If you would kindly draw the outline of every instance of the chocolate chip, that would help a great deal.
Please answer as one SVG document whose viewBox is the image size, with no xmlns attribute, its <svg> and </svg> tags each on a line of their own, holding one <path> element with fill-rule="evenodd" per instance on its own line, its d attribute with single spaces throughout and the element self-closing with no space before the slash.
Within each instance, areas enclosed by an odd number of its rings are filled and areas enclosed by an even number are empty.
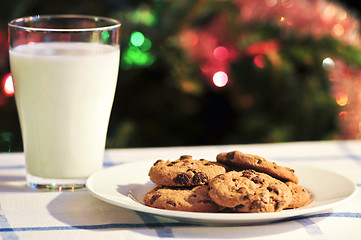
<svg viewBox="0 0 361 240">
<path fill-rule="evenodd" d="M 237 191 L 239 193 L 246 193 L 247 191 L 248 190 L 244 187 L 240 187 Z"/>
<path fill-rule="evenodd" d="M 182 155 L 182 157 L 181 155 L 179 159 L 182 160 L 192 158 L 192 156 L 188 155 Z"/>
<path fill-rule="evenodd" d="M 162 195 L 159 194 L 155 194 L 157 195 L 153 195 L 150 201 L 150 204 L 154 204 L 154 202 Z"/>
<path fill-rule="evenodd" d="M 243 196 L 243 200 L 250 200 L 250 196 L 253 196 L 250 194 L 245 194 L 247 195 Z"/>
<path fill-rule="evenodd" d="M 268 191 L 273 192 L 274 192 L 278 195 L 279 195 L 279 191 L 278 188 L 277 188 L 274 186 L 268 186 L 267 189 Z"/>
<path fill-rule="evenodd" d="M 234 208 L 237 209 L 241 209 L 245 207 L 245 205 L 241 204 L 238 205 Z"/>
<path fill-rule="evenodd" d="M 184 173 L 179 174 L 177 177 L 176 177 L 173 179 L 174 183 L 182 185 L 187 185 L 189 183 L 190 179 L 190 177 L 186 174 Z"/>
<path fill-rule="evenodd" d="M 275 211 L 276 210 L 277 211 L 278 210 L 282 210 L 284 207 L 286 203 L 285 201 L 276 201 Z"/>
<path fill-rule="evenodd" d="M 226 157 L 226 161 L 227 159 L 229 161 L 234 159 L 235 152 L 234 151 L 232 152 L 227 153 Z"/>
<path fill-rule="evenodd" d="M 250 180 L 257 184 L 263 184 L 265 180 L 259 177 L 260 176 L 256 176 L 254 177 Z"/>
<path fill-rule="evenodd" d="M 167 201 L 166 203 L 173 206 L 174 207 L 176 207 L 176 203 L 172 201 Z"/>
<path fill-rule="evenodd" d="M 167 166 L 173 166 L 174 164 L 174 162 L 170 162 L 172 163 L 167 164 Z"/>
<path fill-rule="evenodd" d="M 257 164 L 261 164 L 262 162 L 262 160 L 260 158 L 257 163 Z"/>
<path fill-rule="evenodd" d="M 242 172 L 242 176 L 249 179 L 254 175 L 254 172 L 251 170 L 245 170 Z"/>
<path fill-rule="evenodd" d="M 208 182 L 208 177 L 204 174 L 205 173 L 199 172 L 195 174 L 193 178 L 193 182 L 196 184 L 204 184 Z"/>
<path fill-rule="evenodd" d="M 163 161 L 164 160 L 158 160 L 153 164 L 154 166 Z"/>
</svg>

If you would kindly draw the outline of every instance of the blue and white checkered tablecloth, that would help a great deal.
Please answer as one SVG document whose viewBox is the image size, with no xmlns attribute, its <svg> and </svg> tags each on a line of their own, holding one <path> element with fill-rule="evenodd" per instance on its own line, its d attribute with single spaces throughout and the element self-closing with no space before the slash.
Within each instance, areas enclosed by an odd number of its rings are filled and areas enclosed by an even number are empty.
<svg viewBox="0 0 361 240">
<path fill-rule="evenodd" d="M 184 153 L 195 156 L 212 155 L 225 151 L 238 150 L 259 155 L 275 161 L 292 162 L 299 163 L 331 170 L 347 176 L 357 184 L 358 192 L 354 198 L 342 205 L 323 213 L 314 214 L 304 218 L 299 218 L 289 221 L 267 224 L 244 226 L 216 226 L 178 221 L 122 208 L 104 202 L 92 196 L 85 190 L 73 192 L 42 192 L 29 189 L 25 183 L 25 172 L 24 155 L 20 153 L 0 153 L 0 238 L 5 239 L 110 239 L 137 239 L 141 240 L 154 239 L 259 239 L 294 240 L 298 239 L 337 240 L 342 239 L 346 240 L 361 239 L 361 141 L 302 142 L 292 143 L 188 147 L 125 149 L 106 150 L 104 166 L 108 167 L 131 161 L 141 161 L 145 159 L 175 159 Z"/>
</svg>

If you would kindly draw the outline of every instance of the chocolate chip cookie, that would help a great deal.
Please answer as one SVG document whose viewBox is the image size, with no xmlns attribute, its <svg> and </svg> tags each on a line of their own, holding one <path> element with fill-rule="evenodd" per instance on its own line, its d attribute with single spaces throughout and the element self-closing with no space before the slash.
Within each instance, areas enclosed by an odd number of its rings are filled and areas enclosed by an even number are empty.
<svg viewBox="0 0 361 240">
<path fill-rule="evenodd" d="M 203 185 L 192 188 L 156 187 L 145 195 L 144 199 L 144 203 L 148 206 L 162 209 L 182 211 L 201 212 L 218 212 L 224 208 L 218 205 L 209 197 L 208 192 L 208 186 Z"/>
<path fill-rule="evenodd" d="M 218 175 L 226 172 L 225 167 L 221 164 L 217 162 L 212 162 L 204 159 L 198 160 L 194 160 L 191 156 L 187 155 L 182 155 L 178 160 L 172 161 L 166 160 L 168 161 L 160 160 L 156 161 L 149 171 L 149 176 L 151 181 L 158 185 L 167 186 L 195 186 L 204 185 L 208 183 L 210 179 Z"/>
<path fill-rule="evenodd" d="M 298 208 L 303 206 L 311 202 L 311 196 L 309 192 L 304 188 L 300 185 L 296 184 L 292 182 L 286 182 L 286 184 L 290 189 L 292 193 L 292 199 L 290 203 L 287 207 L 288 208 Z"/>
<path fill-rule="evenodd" d="M 269 161 L 262 157 L 255 155 L 239 152 L 241 151 L 233 151 L 231 152 L 224 152 L 217 155 L 217 161 L 224 164 L 229 166 L 232 168 L 239 168 L 239 170 L 248 169 L 252 169 L 256 171 L 266 173 L 284 182 L 290 181 L 297 184 L 299 180 L 295 174 L 293 169 L 286 167 L 279 166 L 275 163 Z"/>
<path fill-rule="evenodd" d="M 231 171 L 217 176 L 209 182 L 209 195 L 214 202 L 221 206 L 226 207 L 234 212 L 253 213 L 281 211 L 288 206 L 292 199 L 292 193 L 288 186 L 284 183 L 264 173 L 260 173 L 253 170 L 244 170 L 242 171 Z"/>
</svg>

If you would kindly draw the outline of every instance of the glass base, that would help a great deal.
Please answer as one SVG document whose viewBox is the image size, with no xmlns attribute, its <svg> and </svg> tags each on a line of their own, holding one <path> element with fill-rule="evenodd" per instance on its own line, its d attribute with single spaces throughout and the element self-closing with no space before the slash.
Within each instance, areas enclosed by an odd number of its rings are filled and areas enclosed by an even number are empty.
<svg viewBox="0 0 361 240">
<path fill-rule="evenodd" d="M 82 179 L 50 179 L 37 177 L 29 174 L 27 174 L 27 178 L 26 176 L 28 186 L 32 188 L 33 189 L 47 191 L 73 191 L 78 190 L 85 189 L 86 178 Z"/>
</svg>

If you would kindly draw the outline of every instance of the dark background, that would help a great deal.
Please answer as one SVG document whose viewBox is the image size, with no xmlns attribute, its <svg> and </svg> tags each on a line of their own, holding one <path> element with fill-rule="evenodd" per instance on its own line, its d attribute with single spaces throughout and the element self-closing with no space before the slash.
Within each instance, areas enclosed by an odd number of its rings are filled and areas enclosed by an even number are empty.
<svg viewBox="0 0 361 240">
<path fill-rule="evenodd" d="M 308 57 L 315 61 L 322 61 L 325 51 L 335 54 L 337 43 L 328 38 L 318 39 L 288 35 L 278 40 L 283 44 L 279 54 L 291 65 L 291 71 L 273 67 L 269 64 L 261 71 L 254 67 L 253 57 L 245 56 L 238 59 L 231 64 L 230 71 L 234 81 L 224 88 L 214 87 L 201 72 L 197 63 L 189 60 L 188 53 L 173 43 L 174 36 L 182 30 L 193 27 L 210 31 L 207 27 L 212 20 L 219 16 L 226 15 L 232 19 L 237 13 L 229 2 L 211 3 L 203 6 L 203 10 L 196 7 L 203 1 L 186 1 L 182 3 L 170 1 L 85 0 L 79 1 L 61 0 L 49 1 L 31 0 L 1 1 L 0 18 L 0 79 L 10 72 L 8 63 L 6 35 L 8 21 L 18 17 L 41 14 L 82 14 L 114 17 L 122 21 L 122 55 L 126 55 L 129 44 L 129 35 L 135 31 L 140 31 L 152 41 L 152 48 L 150 53 L 155 60 L 151 65 L 121 65 L 117 90 L 110 121 L 107 148 L 221 144 L 327 140 L 353 137 L 342 133 L 338 118 L 340 108 L 335 103 L 327 75 L 321 67 L 306 64 L 301 60 L 304 53 L 309 53 Z M 0 94 L 0 144 L 0 151 L 22 151 L 21 135 L 16 110 L 14 97 L 5 97 Z M 252 36 L 261 36 L 260 43 L 282 35 L 282 30 L 264 23 L 252 29 Z M 140 24 L 131 17 L 145 7 L 152 10 L 157 21 L 155 25 Z M 361 16 L 360 2 L 355 0 L 337 1 L 356 17 Z M 340 57 L 348 58 L 353 50 L 351 50 Z M 185 16 L 192 20 L 185 22 L 181 21 Z M 227 36 L 223 39 L 230 40 L 233 36 Z M 300 52 L 291 56 L 290 52 Z M 239 96 L 247 92 L 245 98 Z"/>
</svg>

